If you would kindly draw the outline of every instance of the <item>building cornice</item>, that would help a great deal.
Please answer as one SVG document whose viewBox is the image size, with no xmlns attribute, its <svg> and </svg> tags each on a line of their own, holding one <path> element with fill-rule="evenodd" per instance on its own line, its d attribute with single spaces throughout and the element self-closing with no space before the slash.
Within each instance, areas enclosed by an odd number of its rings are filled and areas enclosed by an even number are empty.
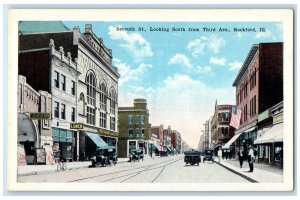
<svg viewBox="0 0 300 200">
<path fill-rule="evenodd" d="M 247 57 L 242 66 L 237 76 L 234 81 L 232 86 L 236 87 L 239 81 L 240 81 L 249 65 L 252 61 L 255 55 L 258 50 L 259 45 L 258 44 L 254 44 L 256 45 L 253 45 L 247 56 Z"/>
</svg>

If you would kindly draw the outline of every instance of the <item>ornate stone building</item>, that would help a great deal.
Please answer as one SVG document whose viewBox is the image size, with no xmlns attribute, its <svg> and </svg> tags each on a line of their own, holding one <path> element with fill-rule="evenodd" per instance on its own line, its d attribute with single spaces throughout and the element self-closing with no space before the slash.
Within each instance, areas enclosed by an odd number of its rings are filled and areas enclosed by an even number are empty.
<svg viewBox="0 0 300 200">
<path fill-rule="evenodd" d="M 57 134 L 57 128 L 67 130 L 66 140 L 73 137 L 73 160 L 83 159 L 84 160 L 89 159 L 94 153 L 97 147 L 110 145 L 111 146 L 117 146 L 118 130 L 117 126 L 118 118 L 118 82 L 119 74 L 116 67 L 112 66 L 112 51 L 105 46 L 102 39 L 97 37 L 93 32 L 91 24 L 86 24 L 84 33 L 81 33 L 79 27 L 75 27 L 71 30 L 66 29 L 64 30 L 44 32 L 24 32 L 20 31 L 19 42 L 19 48 L 20 52 L 34 51 L 31 65 L 38 67 L 34 71 L 31 66 L 24 70 L 19 65 L 19 73 L 25 75 L 35 88 L 48 91 L 54 95 L 53 99 L 60 98 L 53 102 L 53 128 L 52 132 L 54 139 Z M 56 67 L 56 71 L 48 63 L 54 62 L 55 55 L 50 54 L 42 55 L 45 50 L 49 52 L 50 48 L 61 56 L 61 63 Z M 70 124 L 80 124 L 81 129 L 71 129 Z M 49 47 L 49 40 L 54 40 L 55 45 Z M 18 60 L 29 61 L 25 57 Z M 66 56 L 63 52 L 69 52 Z M 43 51 L 36 51 L 38 48 Z M 72 131 L 72 135 L 68 130 Z M 65 116 L 65 119 L 60 118 Z M 63 112 L 66 116 L 61 114 Z"/>
</svg>

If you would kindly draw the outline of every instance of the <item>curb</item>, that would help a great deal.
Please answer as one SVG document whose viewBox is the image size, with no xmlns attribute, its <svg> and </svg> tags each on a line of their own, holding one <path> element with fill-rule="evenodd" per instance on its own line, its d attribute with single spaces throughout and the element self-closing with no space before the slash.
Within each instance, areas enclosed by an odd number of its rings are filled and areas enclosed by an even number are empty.
<svg viewBox="0 0 300 200">
<path fill-rule="evenodd" d="M 245 179 L 253 183 L 259 183 L 259 182 L 245 175 L 230 168 L 218 162 L 214 162 L 216 161 L 213 162 L 221 166 L 235 174 L 240 176 Z"/>
<path fill-rule="evenodd" d="M 28 172 L 20 174 L 17 174 L 17 176 L 23 176 L 38 175 L 52 173 L 54 173 L 58 171 L 55 169 L 48 169 L 50 170 L 34 171 Z M 84 166 L 75 166 L 71 168 L 68 168 L 66 171 L 77 169 L 85 168 L 89 168 L 90 165 L 86 165 Z M 128 161 L 119 161 L 121 162 L 117 162 L 120 163 L 124 163 Z"/>
</svg>

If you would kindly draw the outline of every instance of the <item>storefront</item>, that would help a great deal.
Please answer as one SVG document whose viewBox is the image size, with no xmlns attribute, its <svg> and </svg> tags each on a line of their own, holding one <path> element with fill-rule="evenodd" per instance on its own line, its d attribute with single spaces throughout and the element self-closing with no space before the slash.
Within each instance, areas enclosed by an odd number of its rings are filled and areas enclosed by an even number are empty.
<svg viewBox="0 0 300 200">
<path fill-rule="evenodd" d="M 255 145 L 258 145 L 258 152 L 259 162 L 262 162 L 268 164 L 273 164 L 282 167 L 283 163 L 283 123 L 277 123 L 279 124 L 275 124 L 270 128 L 261 130 L 259 136 L 254 142 Z"/>
<path fill-rule="evenodd" d="M 63 129 L 57 128 L 52 128 L 53 146 L 53 150 L 54 156 L 56 160 L 66 159 L 68 161 L 73 161 L 74 155 L 75 140 L 74 135 L 74 131 L 70 130 Z"/>
<path fill-rule="evenodd" d="M 26 115 L 27 114 L 22 113 L 18 113 L 18 138 L 19 148 L 21 152 L 24 152 L 22 158 L 19 158 L 19 163 L 26 164 L 35 164 L 35 149 L 39 147 L 38 140 L 39 133 L 38 135 L 38 133 L 37 124 Z"/>
</svg>

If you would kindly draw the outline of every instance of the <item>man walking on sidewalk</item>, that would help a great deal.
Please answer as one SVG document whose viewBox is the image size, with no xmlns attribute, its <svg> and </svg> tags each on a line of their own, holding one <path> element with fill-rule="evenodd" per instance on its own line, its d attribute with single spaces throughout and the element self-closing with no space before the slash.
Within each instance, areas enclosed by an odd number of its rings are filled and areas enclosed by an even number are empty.
<svg viewBox="0 0 300 200">
<path fill-rule="evenodd" d="M 241 169 L 243 164 L 244 158 L 244 157 L 242 149 L 241 148 L 238 152 L 238 155 L 240 166 Z"/>
<path fill-rule="evenodd" d="M 249 148 L 248 159 L 250 169 L 249 172 L 253 172 L 253 167 L 254 157 L 254 153 L 253 148 L 250 144 Z"/>
<path fill-rule="evenodd" d="M 219 163 L 222 156 L 222 152 L 221 148 L 219 148 L 218 153 L 218 159 Z"/>
</svg>

